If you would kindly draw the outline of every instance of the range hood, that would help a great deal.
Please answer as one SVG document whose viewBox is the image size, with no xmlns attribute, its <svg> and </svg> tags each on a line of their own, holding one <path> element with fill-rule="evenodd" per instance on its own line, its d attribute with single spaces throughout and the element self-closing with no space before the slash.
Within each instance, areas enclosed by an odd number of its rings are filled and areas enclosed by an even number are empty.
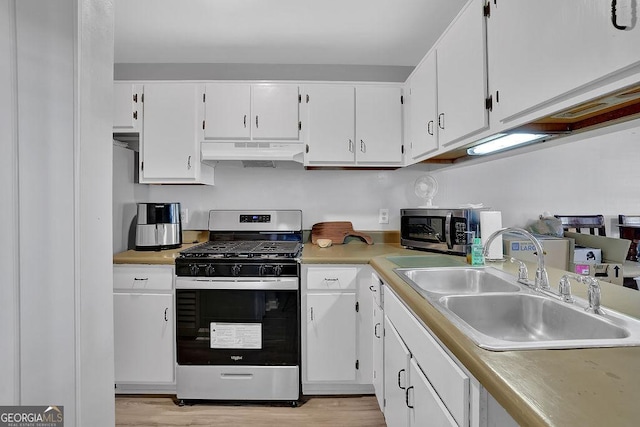
<svg viewBox="0 0 640 427">
<path fill-rule="evenodd" d="M 517 127 L 500 133 L 538 133 L 548 135 L 539 142 L 547 141 L 560 137 L 596 129 L 640 118 L 640 85 L 635 85 L 560 111 L 526 124 Z M 426 160 L 423 163 L 453 163 L 468 159 L 467 150 L 481 143 L 482 139 Z"/>
<path fill-rule="evenodd" d="M 201 142 L 201 161 L 206 162 L 215 162 L 232 160 L 245 161 L 271 162 L 276 161 L 289 161 L 303 163 L 304 149 L 304 144 L 299 142 L 284 143 L 282 142 Z"/>
</svg>

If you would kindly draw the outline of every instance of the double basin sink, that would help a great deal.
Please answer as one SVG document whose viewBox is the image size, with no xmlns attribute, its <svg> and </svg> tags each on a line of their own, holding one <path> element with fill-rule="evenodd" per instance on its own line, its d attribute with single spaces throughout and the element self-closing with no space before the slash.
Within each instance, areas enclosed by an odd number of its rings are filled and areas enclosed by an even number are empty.
<svg viewBox="0 0 640 427">
<path fill-rule="evenodd" d="M 586 301 L 577 297 L 574 304 L 567 303 L 553 297 L 533 290 L 517 282 L 516 278 L 506 272 L 490 267 L 448 267 L 444 268 L 398 268 L 394 270 L 404 281 L 428 301 L 466 335 L 480 347 L 496 351 L 534 349 L 640 346 L 640 320 L 605 308 L 605 315 L 598 315 L 585 311 Z"/>
</svg>

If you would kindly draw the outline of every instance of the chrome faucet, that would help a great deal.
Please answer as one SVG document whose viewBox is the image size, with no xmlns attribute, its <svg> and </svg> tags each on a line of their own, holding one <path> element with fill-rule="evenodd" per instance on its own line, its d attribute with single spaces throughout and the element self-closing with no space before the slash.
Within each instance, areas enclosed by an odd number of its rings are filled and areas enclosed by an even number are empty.
<svg viewBox="0 0 640 427">
<path fill-rule="evenodd" d="M 537 260 L 538 258 L 535 281 L 533 285 L 533 289 L 539 291 L 543 290 L 547 291 L 550 290 L 549 282 L 544 260 L 544 251 L 540 242 L 536 237 L 524 229 L 512 227 L 508 227 L 496 231 L 487 238 L 483 252 L 486 260 L 487 259 L 489 247 L 495 238 L 505 233 L 511 233 L 520 235 L 526 238 L 532 242 L 536 249 Z M 521 278 L 519 278 L 519 282 L 530 285 L 529 281 Z"/>
<path fill-rule="evenodd" d="M 593 277 L 587 276 L 564 275 L 560 280 L 559 287 L 559 294 L 565 302 L 572 303 L 575 301 L 571 295 L 570 279 L 572 279 L 579 283 L 587 284 L 588 306 L 585 310 L 586 311 L 601 315 L 605 314 L 601 307 L 601 289 L 598 280 Z"/>
</svg>

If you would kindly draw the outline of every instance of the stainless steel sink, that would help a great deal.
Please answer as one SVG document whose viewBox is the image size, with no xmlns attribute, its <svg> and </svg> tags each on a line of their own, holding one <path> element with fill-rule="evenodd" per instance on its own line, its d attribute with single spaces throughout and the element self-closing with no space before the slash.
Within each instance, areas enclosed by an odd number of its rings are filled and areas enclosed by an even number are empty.
<svg viewBox="0 0 640 427">
<path fill-rule="evenodd" d="M 597 315 L 584 310 L 588 304 L 584 299 L 576 298 L 573 304 L 567 303 L 553 297 L 533 290 L 517 282 L 515 277 L 495 268 L 454 267 L 450 268 L 400 268 L 395 270 L 398 275 L 480 347 L 497 351 L 513 350 L 640 346 L 640 320 L 604 307 L 605 315 Z"/>
<path fill-rule="evenodd" d="M 608 309 L 605 316 L 596 315 L 586 312 L 583 308 L 544 296 L 526 293 L 517 294 L 492 294 L 445 296 L 437 302 L 444 310 L 451 313 L 450 319 L 464 332 L 481 347 L 494 350 L 502 350 L 532 348 L 567 348 L 620 346 L 640 344 L 640 322 Z"/>
<path fill-rule="evenodd" d="M 450 294 L 460 294 L 492 292 L 519 292 L 521 288 L 511 276 L 497 269 L 485 267 L 481 268 L 473 267 L 456 267 L 452 268 L 399 268 L 394 270 L 406 282 L 421 294 L 425 293 L 429 296 L 440 296 Z"/>
</svg>

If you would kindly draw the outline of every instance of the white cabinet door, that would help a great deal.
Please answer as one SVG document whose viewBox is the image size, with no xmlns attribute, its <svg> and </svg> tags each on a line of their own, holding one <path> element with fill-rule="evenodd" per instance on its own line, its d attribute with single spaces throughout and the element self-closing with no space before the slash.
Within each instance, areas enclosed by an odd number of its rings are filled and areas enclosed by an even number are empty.
<svg viewBox="0 0 640 427">
<path fill-rule="evenodd" d="M 299 91 L 298 86 L 292 85 L 264 84 L 252 86 L 252 135 L 253 139 L 264 140 L 299 140 Z"/>
<path fill-rule="evenodd" d="M 414 71 L 409 82 L 408 108 L 409 112 L 409 126 L 407 134 L 407 141 L 410 145 L 411 157 L 414 161 L 419 161 L 438 149 L 438 128 L 436 124 L 437 106 L 436 50 L 430 53 Z"/>
<path fill-rule="evenodd" d="M 402 162 L 402 107 L 401 100 L 402 92 L 399 87 L 387 87 L 365 86 L 356 88 L 356 139 L 355 143 L 356 159 L 357 164 L 390 164 Z"/>
<path fill-rule="evenodd" d="M 174 367 L 173 296 L 169 294 L 131 293 L 114 293 L 114 329 L 115 383 L 170 383 L 174 381 Z"/>
<path fill-rule="evenodd" d="M 308 381 L 354 381 L 356 377 L 356 313 L 355 309 L 356 297 L 355 292 L 342 293 L 308 294 L 306 298 L 307 304 L 306 349 L 306 375 Z"/>
<path fill-rule="evenodd" d="M 373 382 L 375 393 L 379 406 L 383 411 L 384 407 L 384 363 L 383 354 L 384 316 L 382 308 L 375 303 L 373 306 L 373 348 L 372 352 L 373 362 Z"/>
<path fill-rule="evenodd" d="M 578 0 L 570 2 L 559 2 L 554 0 L 522 1 L 500 1 L 497 5 L 491 4 L 491 15 L 487 22 L 489 50 L 489 75 L 491 91 L 495 95 L 499 91 L 499 102 L 494 103 L 494 113 L 498 120 L 507 121 L 513 116 L 526 111 L 534 111 L 535 107 L 575 90 L 581 90 L 603 78 L 610 77 L 618 72 L 640 64 L 640 26 L 636 23 L 631 27 L 633 9 L 624 7 L 632 2 L 619 0 L 615 18 L 617 25 L 630 25 L 624 30 L 614 28 L 611 1 Z M 545 29 L 541 32 L 541 23 Z"/>
<path fill-rule="evenodd" d="M 409 426 L 414 427 L 423 426 L 427 425 L 431 427 L 457 427 L 458 425 L 442 402 L 414 359 L 410 360 L 410 371 L 409 375 L 411 384 L 408 391 L 410 409 L 409 412 Z"/>
<path fill-rule="evenodd" d="M 250 110 L 251 96 L 251 86 L 247 84 L 205 84 L 205 91 L 206 95 L 205 104 L 205 123 L 204 140 L 248 140 L 251 135 L 251 114 Z"/>
<path fill-rule="evenodd" d="M 170 84 L 151 84 L 145 85 L 145 102 L 144 138 L 141 150 L 142 161 L 141 170 L 143 178 L 156 179 L 195 179 L 199 166 L 199 143 L 203 125 L 199 124 L 198 107 L 202 102 L 202 90 L 196 84 L 182 83 L 172 83 Z"/>
<path fill-rule="evenodd" d="M 143 85 L 127 83 L 120 83 L 116 82 L 114 85 L 113 99 L 114 103 L 113 116 L 113 132 L 135 132 L 139 131 L 139 124 L 142 119 L 142 95 Z"/>
<path fill-rule="evenodd" d="M 355 90 L 354 86 L 334 85 L 313 85 L 302 88 L 305 101 L 306 117 L 304 130 L 308 151 L 305 157 L 305 164 L 309 165 L 327 163 L 353 164 L 355 157 Z"/>
<path fill-rule="evenodd" d="M 485 19 L 483 12 L 484 0 L 472 0 L 445 33 L 437 46 L 438 110 L 437 123 L 439 127 L 439 146 L 447 145 L 485 129 L 488 125 L 488 113 L 485 107 L 485 101 L 487 94 L 486 42 Z"/>
<path fill-rule="evenodd" d="M 386 404 L 384 410 L 384 414 L 387 426 L 392 427 L 407 426 L 409 421 L 409 414 L 406 402 L 406 392 L 409 382 L 409 363 L 411 354 L 388 318 L 385 315 L 384 326 L 385 331 L 384 340 L 384 380 L 385 400 Z"/>
</svg>

